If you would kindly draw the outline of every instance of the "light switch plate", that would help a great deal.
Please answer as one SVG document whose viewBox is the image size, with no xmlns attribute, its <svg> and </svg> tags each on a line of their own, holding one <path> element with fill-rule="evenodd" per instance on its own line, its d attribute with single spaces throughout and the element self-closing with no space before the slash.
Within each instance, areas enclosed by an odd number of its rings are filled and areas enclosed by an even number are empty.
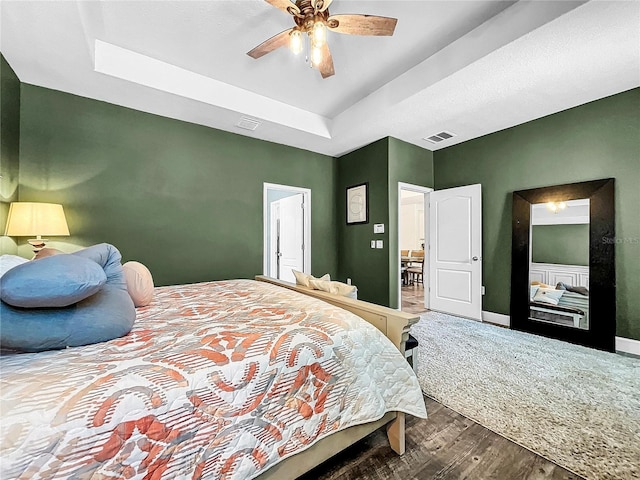
<svg viewBox="0 0 640 480">
<path fill-rule="evenodd" d="M 372 249 L 376 248 L 376 242 L 375 240 L 371 240 L 371 247 Z"/>
<path fill-rule="evenodd" d="M 382 249 L 383 247 L 383 240 L 376 240 L 375 243 L 377 245 L 375 245 L 377 249 Z"/>
<path fill-rule="evenodd" d="M 374 224 L 374 233 L 379 234 L 380 234 L 384 233 L 384 224 Z"/>
</svg>

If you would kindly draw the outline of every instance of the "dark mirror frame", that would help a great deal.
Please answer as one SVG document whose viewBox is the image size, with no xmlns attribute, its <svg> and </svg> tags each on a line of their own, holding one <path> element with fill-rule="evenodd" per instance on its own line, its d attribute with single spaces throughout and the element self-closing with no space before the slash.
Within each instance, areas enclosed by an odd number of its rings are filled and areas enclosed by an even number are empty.
<svg viewBox="0 0 640 480">
<path fill-rule="evenodd" d="M 611 352 L 615 352 L 616 308 L 615 283 L 615 228 L 614 205 L 614 178 L 605 179 L 525 190 L 513 192 L 511 298 L 511 328 Z M 530 253 L 530 217 L 532 204 L 583 199 L 590 199 L 589 250 L 589 330 L 583 330 L 566 326 L 535 321 L 529 319 L 530 282 L 529 277 Z"/>
</svg>

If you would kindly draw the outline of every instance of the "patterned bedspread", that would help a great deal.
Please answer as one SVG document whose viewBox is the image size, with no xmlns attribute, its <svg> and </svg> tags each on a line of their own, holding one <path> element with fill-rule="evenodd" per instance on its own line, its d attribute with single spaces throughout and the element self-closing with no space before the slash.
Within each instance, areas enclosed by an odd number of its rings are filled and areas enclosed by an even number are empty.
<svg viewBox="0 0 640 480">
<path fill-rule="evenodd" d="M 16 354 L 0 356 L 0 479 L 123 479 L 198 478 L 251 479 L 283 459 L 312 445 L 315 441 L 346 427 L 379 419 L 387 411 L 396 410 L 422 417 L 427 415 L 416 377 L 392 343 L 366 322 L 348 312 L 312 298 L 265 283 L 245 279 L 157 288 L 153 304 L 140 310 L 133 331 L 124 338 L 90 346 L 32 354 Z"/>
</svg>

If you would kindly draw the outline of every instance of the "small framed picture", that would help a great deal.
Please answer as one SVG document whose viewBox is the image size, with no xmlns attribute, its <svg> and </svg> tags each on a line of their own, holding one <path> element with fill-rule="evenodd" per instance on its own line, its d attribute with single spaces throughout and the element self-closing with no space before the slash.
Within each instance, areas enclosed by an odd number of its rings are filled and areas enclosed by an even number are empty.
<svg viewBox="0 0 640 480">
<path fill-rule="evenodd" d="M 363 183 L 346 188 L 346 222 L 348 225 L 359 224 L 365 224 L 369 222 L 368 207 L 368 183 Z"/>
</svg>

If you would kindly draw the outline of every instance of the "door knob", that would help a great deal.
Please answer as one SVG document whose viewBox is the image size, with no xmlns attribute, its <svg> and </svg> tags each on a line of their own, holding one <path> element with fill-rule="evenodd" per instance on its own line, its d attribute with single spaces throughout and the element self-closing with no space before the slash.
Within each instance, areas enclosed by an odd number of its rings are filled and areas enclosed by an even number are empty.
<svg viewBox="0 0 640 480">
<path fill-rule="evenodd" d="M 478 261 L 478 257 L 477 256 L 473 256 L 475 257 L 472 257 L 473 262 L 474 261 Z"/>
</svg>

